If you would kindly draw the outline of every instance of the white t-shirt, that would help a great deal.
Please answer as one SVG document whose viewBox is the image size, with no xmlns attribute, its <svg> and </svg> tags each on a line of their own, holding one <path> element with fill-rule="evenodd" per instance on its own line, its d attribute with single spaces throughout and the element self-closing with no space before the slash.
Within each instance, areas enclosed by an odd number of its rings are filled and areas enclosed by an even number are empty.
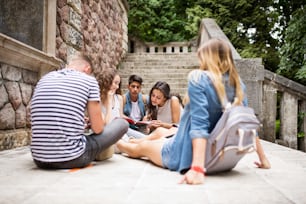
<svg viewBox="0 0 306 204">
<path fill-rule="evenodd" d="M 132 100 L 132 106 L 130 116 L 134 121 L 139 121 L 141 118 L 141 113 L 138 105 L 138 101 L 134 102 Z"/>
</svg>

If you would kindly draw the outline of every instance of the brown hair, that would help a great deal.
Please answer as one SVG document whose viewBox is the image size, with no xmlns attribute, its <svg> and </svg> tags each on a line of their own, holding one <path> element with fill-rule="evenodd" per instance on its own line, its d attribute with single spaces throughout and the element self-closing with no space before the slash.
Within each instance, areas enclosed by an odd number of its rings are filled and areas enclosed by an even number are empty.
<svg viewBox="0 0 306 204">
<path fill-rule="evenodd" d="M 118 76 L 117 70 L 112 68 L 104 68 L 101 73 L 97 76 L 98 83 L 99 83 L 101 99 L 102 103 L 104 103 L 104 102 L 107 98 L 108 91 L 109 91 L 112 85 L 114 79 L 117 74 Z"/>
</svg>

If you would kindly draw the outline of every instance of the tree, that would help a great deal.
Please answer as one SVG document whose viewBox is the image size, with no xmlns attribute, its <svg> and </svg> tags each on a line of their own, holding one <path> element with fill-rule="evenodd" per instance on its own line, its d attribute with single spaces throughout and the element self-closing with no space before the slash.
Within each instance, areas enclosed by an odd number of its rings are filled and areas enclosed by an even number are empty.
<svg viewBox="0 0 306 204">
<path fill-rule="evenodd" d="M 279 68 L 276 73 L 278 73 L 303 84 L 306 85 L 306 55 L 305 51 L 306 47 L 306 12 L 304 7 L 302 7 L 293 12 L 292 17 L 288 23 L 287 29 L 284 34 L 284 43 L 280 50 L 280 61 Z"/>
<path fill-rule="evenodd" d="M 277 50 L 278 40 L 272 37 L 271 32 L 273 32 L 273 28 L 277 19 L 276 12 L 271 7 L 273 0 L 260 1 L 256 0 L 248 0 L 250 1 L 242 0 L 237 1 L 227 0 L 201 0 L 193 2 L 195 4 L 188 3 L 192 6 L 186 9 L 187 17 L 187 24 L 185 28 L 191 32 L 196 33 L 198 28 L 196 26 L 201 19 L 207 17 L 215 19 L 217 23 L 230 40 L 242 57 L 247 58 L 258 57 L 262 57 L 266 68 L 273 71 L 277 70 L 277 65 L 279 61 Z"/>
<path fill-rule="evenodd" d="M 172 41 L 187 41 L 198 35 L 199 24 L 203 18 L 214 18 L 218 24 L 240 54 L 243 58 L 262 58 L 266 69 L 283 74 L 291 79 L 303 81 L 305 74 L 305 56 L 303 58 L 302 53 L 306 50 L 302 46 L 304 41 L 299 43 L 298 47 L 294 40 L 299 34 L 299 39 L 305 36 L 305 14 L 305 10 L 300 11 L 299 17 L 294 18 L 295 20 L 291 23 L 292 14 L 298 15 L 294 12 L 306 5 L 306 2 L 291 0 L 185 0 L 129 0 L 130 7 L 129 16 L 129 34 L 144 41 L 159 43 L 161 44 Z M 300 65 L 292 64 L 288 66 L 288 60 L 290 61 L 298 56 Z M 289 56 L 289 50 L 300 53 L 299 56 L 293 55 Z M 278 51 L 282 47 L 281 52 Z M 280 55 L 282 59 L 280 63 Z"/>
<path fill-rule="evenodd" d="M 131 36 L 137 37 L 141 40 L 149 42 L 155 42 L 160 44 L 172 41 L 184 41 L 185 39 L 183 30 L 185 22 L 178 15 L 177 17 L 176 9 L 174 5 L 174 0 L 129 0 L 130 9 L 128 18 L 129 20 L 128 29 Z"/>
</svg>

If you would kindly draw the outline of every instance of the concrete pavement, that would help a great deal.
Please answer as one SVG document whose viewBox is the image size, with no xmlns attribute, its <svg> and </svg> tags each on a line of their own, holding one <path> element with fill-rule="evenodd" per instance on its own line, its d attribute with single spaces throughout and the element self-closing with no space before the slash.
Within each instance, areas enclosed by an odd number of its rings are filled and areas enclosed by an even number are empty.
<svg viewBox="0 0 306 204">
<path fill-rule="evenodd" d="M 95 163 L 90 167 L 74 171 L 64 170 L 51 171 L 38 169 L 34 164 L 28 147 L 24 147 L 0 152 L 0 204 L 55 204 L 59 203 L 68 204 L 82 203 L 117 204 L 161 204 L 165 203 L 174 204 L 225 204 L 229 203 L 248 204 L 266 203 L 273 204 L 286 204 L 291 203 L 306 204 L 306 153 L 294 150 L 268 142 L 261 141 L 272 166 L 269 170 L 257 169 L 253 163 L 257 158 L 256 153 L 251 153 L 244 157 L 232 171 L 206 177 L 205 184 L 193 186 L 178 183 L 182 176 L 178 173 L 157 167 L 147 161 L 131 159 L 121 155 L 115 155 L 109 160 Z"/>
</svg>

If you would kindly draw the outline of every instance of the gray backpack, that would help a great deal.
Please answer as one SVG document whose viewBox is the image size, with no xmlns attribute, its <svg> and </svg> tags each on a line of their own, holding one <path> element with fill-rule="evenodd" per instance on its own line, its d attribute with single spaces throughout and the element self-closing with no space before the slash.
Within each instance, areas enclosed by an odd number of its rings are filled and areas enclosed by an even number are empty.
<svg viewBox="0 0 306 204">
<path fill-rule="evenodd" d="M 243 106 L 233 106 L 229 105 L 231 106 L 226 108 L 210 135 L 207 141 L 206 156 L 205 166 L 207 173 L 215 173 L 223 171 L 228 171 L 234 168 L 239 161 L 246 153 L 254 151 L 256 148 L 256 141 L 257 131 L 260 125 L 260 123 L 257 118 L 252 108 Z"/>
</svg>

